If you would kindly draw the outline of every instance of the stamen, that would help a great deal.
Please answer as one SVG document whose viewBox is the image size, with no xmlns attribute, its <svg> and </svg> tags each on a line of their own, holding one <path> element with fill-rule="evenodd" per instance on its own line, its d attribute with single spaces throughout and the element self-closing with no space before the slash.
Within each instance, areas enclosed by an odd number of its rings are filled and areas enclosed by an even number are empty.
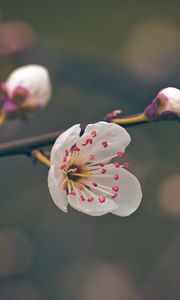
<svg viewBox="0 0 180 300">
<path fill-rule="evenodd" d="M 124 164 L 124 168 L 127 169 L 129 169 L 130 165 L 129 162 L 125 162 Z"/>
<path fill-rule="evenodd" d="M 107 141 L 104 141 L 101 143 L 104 148 L 106 148 L 108 145 Z"/>
<path fill-rule="evenodd" d="M 115 162 L 114 165 L 117 169 L 118 168 L 120 167 L 120 163 L 119 162 Z"/>
<path fill-rule="evenodd" d="M 65 163 L 67 158 L 66 157 L 65 155 L 63 158 L 63 162 Z"/>
<path fill-rule="evenodd" d="M 79 170 L 77 168 L 73 168 L 71 169 L 70 169 L 66 172 L 69 173 L 73 173 L 73 174 L 77 172 Z"/>
<path fill-rule="evenodd" d="M 93 200 L 93 197 L 90 197 L 86 200 L 89 202 L 93 202 L 94 198 Z"/>
<path fill-rule="evenodd" d="M 72 149 L 72 151 L 78 151 L 79 153 L 80 149 L 77 145 L 74 145 Z"/>
<path fill-rule="evenodd" d="M 97 134 L 96 131 L 92 131 L 91 133 L 91 137 L 94 138 L 95 138 Z"/>
<path fill-rule="evenodd" d="M 93 160 L 94 158 L 94 154 L 90 154 L 89 156 L 89 160 Z"/>
<path fill-rule="evenodd" d="M 84 189 L 83 185 L 79 184 L 77 184 L 77 188 L 82 191 L 83 189 L 84 191 Z"/>
<path fill-rule="evenodd" d="M 68 187 L 68 193 L 72 192 L 71 191 L 71 184 L 70 180 L 67 181 Z"/>
<path fill-rule="evenodd" d="M 105 197 L 99 197 L 99 201 L 100 203 L 104 203 L 105 201 Z"/>
<path fill-rule="evenodd" d="M 75 196 L 76 194 L 77 193 L 72 190 L 68 195 L 70 195 Z"/>
<path fill-rule="evenodd" d="M 91 184 L 95 187 L 97 187 L 97 183 L 95 182 L 94 182 Z"/>
<path fill-rule="evenodd" d="M 118 195 L 119 194 L 114 194 L 110 197 L 113 199 L 115 199 Z"/>
<path fill-rule="evenodd" d="M 97 164 L 101 167 L 105 167 L 103 166 L 106 164 L 102 163 Z"/>
<path fill-rule="evenodd" d="M 63 190 L 67 190 L 68 187 L 66 182 L 63 182 L 62 185 Z"/>
<path fill-rule="evenodd" d="M 80 195 L 80 197 L 81 201 L 85 201 L 85 197 L 82 195 Z"/>
<path fill-rule="evenodd" d="M 82 141 L 82 146 L 86 146 L 88 144 L 92 144 L 92 139 L 91 138 L 87 138 L 83 143 Z"/>
<path fill-rule="evenodd" d="M 66 170 L 67 166 L 66 164 L 62 164 L 60 167 L 60 169 L 64 170 L 65 168 Z"/>
<path fill-rule="evenodd" d="M 108 171 L 106 169 L 102 169 L 101 172 L 101 174 L 104 174 Z"/>
<path fill-rule="evenodd" d="M 65 152 L 65 156 L 68 156 L 69 152 L 66 148 Z"/>
<path fill-rule="evenodd" d="M 122 152 L 117 152 L 117 156 L 122 157 L 124 156 L 124 153 Z"/>
<path fill-rule="evenodd" d="M 115 174 L 113 178 L 116 180 L 120 179 L 119 178 L 119 175 L 117 174 Z"/>
<path fill-rule="evenodd" d="M 119 187 L 117 186 L 113 186 L 112 189 L 114 192 L 118 192 L 119 191 Z"/>
<path fill-rule="evenodd" d="M 96 190 L 97 190 L 104 194 L 109 195 L 111 196 L 112 194 L 111 188 L 103 185 L 98 184 L 97 188 L 96 186 Z"/>
<path fill-rule="evenodd" d="M 81 177 L 89 177 L 90 174 L 88 173 L 73 173 L 74 176 Z"/>
</svg>

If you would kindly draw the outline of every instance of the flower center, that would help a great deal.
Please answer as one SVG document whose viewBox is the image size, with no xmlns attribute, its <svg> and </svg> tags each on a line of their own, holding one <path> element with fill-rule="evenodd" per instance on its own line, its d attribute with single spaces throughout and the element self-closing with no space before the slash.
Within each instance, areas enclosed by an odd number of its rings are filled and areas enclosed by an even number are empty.
<svg viewBox="0 0 180 300">
<path fill-rule="evenodd" d="M 73 181 L 76 182 L 80 180 L 82 175 L 81 173 L 82 171 L 80 166 L 75 165 L 71 165 L 71 167 L 70 165 L 67 171 L 67 175 L 68 179 Z"/>
</svg>

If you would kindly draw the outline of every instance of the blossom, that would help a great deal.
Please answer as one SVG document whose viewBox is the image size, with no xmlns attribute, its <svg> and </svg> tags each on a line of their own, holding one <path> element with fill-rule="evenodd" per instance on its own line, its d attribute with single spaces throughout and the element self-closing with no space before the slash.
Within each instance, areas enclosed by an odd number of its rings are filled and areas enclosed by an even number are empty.
<svg viewBox="0 0 180 300">
<path fill-rule="evenodd" d="M 147 106 L 145 110 L 145 114 L 150 118 L 160 118 L 158 117 L 165 119 L 179 119 L 180 115 L 180 90 L 176 88 L 172 87 L 161 89 L 153 101 Z"/>
<path fill-rule="evenodd" d="M 49 101 L 52 93 L 51 85 L 48 71 L 45 67 L 38 65 L 27 65 L 22 67 L 15 69 L 9 76 L 6 81 L 1 83 L 0 87 L 1 103 L 1 112 L 5 114 L 9 117 L 13 116 L 16 117 L 27 112 L 28 112 L 44 108 Z"/>
<path fill-rule="evenodd" d="M 138 207 L 141 201 L 142 195 L 140 184 L 136 177 L 127 170 L 129 166 L 127 162 L 123 165 L 119 160 L 123 159 L 126 146 L 130 143 L 130 137 L 125 129 L 115 124 L 102 121 L 94 124 L 89 124 L 85 129 L 83 134 L 81 134 L 81 129 L 79 124 L 73 126 L 59 136 L 52 148 L 50 160 L 51 164 L 48 177 L 48 184 L 50 193 L 54 202 L 62 211 L 67 212 L 67 207 L 69 203 L 74 209 L 92 216 L 98 216 L 110 213 L 120 216 L 127 216 L 134 212 Z M 111 160 L 116 157 L 115 161 Z"/>
</svg>

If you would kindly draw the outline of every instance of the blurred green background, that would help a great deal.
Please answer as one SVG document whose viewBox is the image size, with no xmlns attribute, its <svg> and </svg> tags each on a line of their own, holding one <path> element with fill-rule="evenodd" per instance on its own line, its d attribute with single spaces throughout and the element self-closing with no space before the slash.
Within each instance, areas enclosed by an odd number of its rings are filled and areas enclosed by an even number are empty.
<svg viewBox="0 0 180 300">
<path fill-rule="evenodd" d="M 143 200 L 139 209 L 131 217 L 123 218 L 110 215 L 95 218 L 84 215 L 70 209 L 68 215 L 61 212 L 54 204 L 49 194 L 47 184 L 47 168 L 39 164 L 34 165 L 30 159 L 25 157 L 9 157 L 0 159 L 1 176 L 0 181 L 0 300 L 111 300 L 159 300 L 180 299 L 180 257 L 180 159 L 179 124 L 175 122 L 163 122 L 128 128 L 133 141 L 127 150 L 127 157 L 131 163 L 133 172 L 141 181 L 143 192 Z M 9 122 L 0 129 L 0 142 L 66 128 L 80 122 L 92 122 L 100 119 L 107 113 L 120 107 L 125 115 L 142 111 L 155 96 L 160 89 L 169 86 L 180 87 L 180 34 L 179 1 L 163 2 L 165 1 L 114 1 L 96 0 L 86 1 L 60 0 L 42 1 L 2 0 L 0 7 L 1 12 L 0 35 L 0 80 L 5 80 L 11 70 L 24 64 L 35 63 L 45 65 L 50 71 L 53 87 L 53 97 L 48 107 L 25 124 L 18 121 Z M 20 49 L 13 52 L 13 46 L 16 42 Z M 22 21 L 19 26 L 14 20 Z"/>
</svg>

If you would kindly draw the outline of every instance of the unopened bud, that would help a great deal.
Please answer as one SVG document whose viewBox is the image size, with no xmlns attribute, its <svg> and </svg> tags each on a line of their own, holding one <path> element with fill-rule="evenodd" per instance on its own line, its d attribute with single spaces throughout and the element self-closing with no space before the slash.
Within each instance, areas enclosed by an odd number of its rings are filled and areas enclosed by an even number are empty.
<svg viewBox="0 0 180 300">
<path fill-rule="evenodd" d="M 160 91 L 155 98 L 146 108 L 144 112 L 149 119 L 154 119 L 158 118 L 165 119 L 179 119 L 180 117 L 180 90 L 176 88 L 172 87 L 168 87 L 161 90 Z"/>
</svg>

